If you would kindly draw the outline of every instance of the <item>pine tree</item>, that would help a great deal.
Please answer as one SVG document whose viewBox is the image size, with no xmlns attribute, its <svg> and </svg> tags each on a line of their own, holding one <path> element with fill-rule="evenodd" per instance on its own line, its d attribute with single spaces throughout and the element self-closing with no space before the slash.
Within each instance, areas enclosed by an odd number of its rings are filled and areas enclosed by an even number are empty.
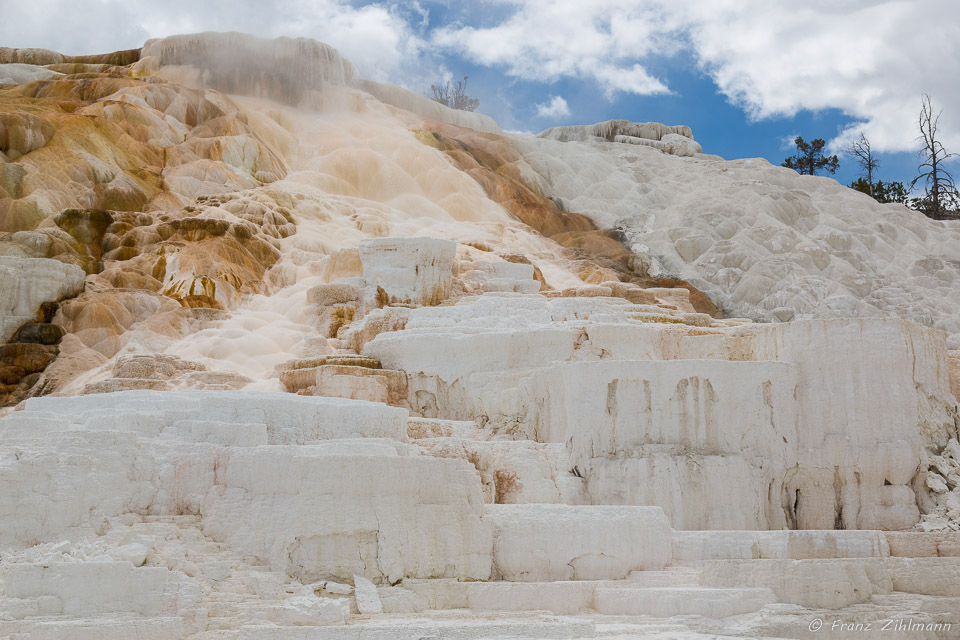
<svg viewBox="0 0 960 640">
<path fill-rule="evenodd" d="M 884 183 L 881 179 L 871 185 L 862 177 L 850 184 L 851 188 L 871 196 L 880 203 L 894 203 L 909 204 L 910 201 L 909 194 L 903 183 L 898 181 L 892 181 Z"/>
<path fill-rule="evenodd" d="M 797 154 L 787 158 L 781 165 L 792 169 L 803 175 L 816 175 L 818 171 L 824 170 L 832 174 L 836 172 L 839 166 L 838 156 L 825 156 L 823 152 L 826 140 L 818 138 L 808 143 L 799 135 L 795 140 Z"/>
</svg>

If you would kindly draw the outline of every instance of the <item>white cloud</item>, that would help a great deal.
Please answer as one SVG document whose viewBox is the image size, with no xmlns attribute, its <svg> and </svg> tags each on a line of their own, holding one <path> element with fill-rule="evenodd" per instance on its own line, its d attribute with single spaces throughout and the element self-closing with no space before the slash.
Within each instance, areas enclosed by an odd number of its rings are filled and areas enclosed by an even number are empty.
<svg viewBox="0 0 960 640">
<path fill-rule="evenodd" d="M 480 64 L 504 68 L 508 75 L 522 79 L 549 82 L 565 77 L 597 81 L 608 96 L 623 91 L 646 95 L 668 93 L 667 86 L 638 63 L 642 58 L 663 51 L 676 49 L 675 40 L 670 38 L 672 24 L 657 2 L 629 0 L 597 0 L 592 2 L 544 0 L 528 0 L 514 3 L 517 10 L 495 26 L 450 25 L 434 31 L 432 41 L 438 47 L 459 53 Z"/>
<path fill-rule="evenodd" d="M 916 0 L 909 2 L 882 0 L 820 1 L 803 3 L 788 3 L 763 0 L 740 0 L 733 2 L 697 0 L 685 4 L 678 18 L 685 23 L 696 56 L 724 94 L 755 118 L 794 114 L 801 109 L 817 110 L 834 108 L 863 121 L 830 145 L 837 150 L 850 136 L 865 132 L 877 152 L 913 149 L 921 95 L 928 91 L 945 109 L 942 124 L 952 146 L 960 146 L 960 85 L 951 80 L 960 74 L 960 23 L 955 0 Z"/>
<path fill-rule="evenodd" d="M 779 145 L 781 150 L 793 150 L 797 144 L 795 144 L 796 138 L 801 134 L 794 133 L 784 136 L 780 137 Z"/>
<path fill-rule="evenodd" d="M 945 110 L 941 125 L 947 147 L 960 150 L 960 82 L 960 28 L 956 0 L 811 0 L 802 4 L 791 0 L 517 0 L 488 4 L 514 9 L 503 20 L 491 26 L 452 25 L 433 32 L 433 44 L 459 53 L 480 64 L 500 67 L 513 77 L 544 82 L 573 78 L 597 81 L 609 97 L 618 92 L 646 95 L 669 92 L 668 78 L 659 78 L 647 68 L 654 56 L 670 56 L 681 50 L 689 51 L 728 99 L 756 119 L 792 115 L 801 110 L 838 109 L 863 122 L 855 127 L 867 135 L 878 152 L 913 149 L 921 95 L 928 91 Z M 850 133 L 833 142 L 835 148 L 843 144 Z"/>
<path fill-rule="evenodd" d="M 538 117 L 553 118 L 561 118 L 571 115 L 570 109 L 565 99 L 560 96 L 552 96 L 549 102 L 536 105 Z"/>
</svg>

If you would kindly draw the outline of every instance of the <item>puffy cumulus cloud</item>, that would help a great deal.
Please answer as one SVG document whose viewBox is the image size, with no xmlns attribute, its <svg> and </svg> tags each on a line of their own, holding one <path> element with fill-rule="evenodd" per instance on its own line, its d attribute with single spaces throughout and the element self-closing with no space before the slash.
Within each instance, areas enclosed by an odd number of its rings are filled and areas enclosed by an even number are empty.
<svg viewBox="0 0 960 640">
<path fill-rule="evenodd" d="M 595 80 L 609 97 L 618 92 L 646 95 L 669 92 L 668 78 L 657 78 L 648 70 L 651 58 L 689 51 L 728 99 L 756 119 L 793 115 L 800 110 L 840 109 L 860 122 L 831 142 L 836 150 L 863 131 L 879 152 L 914 148 L 921 95 L 926 91 L 945 109 L 941 125 L 948 147 L 960 150 L 960 85 L 952 80 L 960 75 L 960 24 L 956 0 L 814 0 L 803 3 L 779 0 L 517 0 L 488 3 L 510 11 L 492 26 L 450 25 L 433 32 L 433 44 L 459 53 L 480 64 L 500 67 L 513 77 L 550 83 L 562 77 Z"/>
<path fill-rule="evenodd" d="M 270 38 L 282 36 L 314 38 L 332 45 L 353 62 L 363 76 L 374 80 L 400 82 L 405 76 L 417 73 L 423 66 L 423 42 L 415 25 L 425 26 L 426 10 L 416 1 L 354 6 L 345 0 L 288 0 L 279 4 L 250 0 L 165 0 L 98 0 L 78 3 L 74 0 L 33 0 L 23 3 L 3 0 L 3 18 L 0 22 L 0 40 L 5 46 L 50 48 L 67 54 L 97 53 L 111 50 L 140 47 L 147 38 L 202 31 L 239 31 Z"/>
<path fill-rule="evenodd" d="M 551 118 L 559 118 L 571 115 L 570 109 L 565 99 L 560 96 L 552 96 L 549 102 L 536 105 L 538 117 Z"/>
<path fill-rule="evenodd" d="M 597 0 L 592 2 L 544 0 L 528 0 L 510 4 L 516 9 L 497 24 L 486 28 L 457 24 L 438 28 L 432 34 L 432 44 L 459 53 L 482 65 L 503 67 L 510 76 L 526 80 L 552 82 L 564 76 L 597 81 L 608 97 L 619 91 L 648 95 L 668 93 L 665 83 L 651 74 L 639 61 L 649 55 L 677 50 L 671 15 L 656 2 L 629 0 Z"/>
<path fill-rule="evenodd" d="M 949 147 L 960 148 L 960 86 L 951 79 L 960 76 L 960 25 L 956 0 L 914 0 L 910 2 L 875 0 L 819 1 L 796 4 L 763 0 L 696 0 L 676 9 L 678 18 L 687 25 L 689 40 L 704 70 L 711 76 L 723 93 L 755 118 L 795 114 L 799 109 L 820 110 L 834 107 L 861 121 L 832 141 L 831 148 L 838 151 L 863 131 L 879 152 L 914 148 L 922 93 L 930 93 L 945 110 L 941 124 Z"/>
</svg>

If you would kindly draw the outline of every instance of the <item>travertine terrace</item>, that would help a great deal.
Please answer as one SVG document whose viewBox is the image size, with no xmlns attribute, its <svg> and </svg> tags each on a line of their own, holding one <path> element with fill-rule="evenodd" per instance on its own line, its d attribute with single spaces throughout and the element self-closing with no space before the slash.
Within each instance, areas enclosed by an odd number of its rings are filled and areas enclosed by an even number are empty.
<svg viewBox="0 0 960 640">
<path fill-rule="evenodd" d="M 76 58 L 41 49 L 0 50 L 0 407 L 0 637 L 42 639 L 319 640 L 329 638 L 852 638 L 866 626 L 888 638 L 954 638 L 960 635 L 960 471 L 957 395 L 960 385 L 960 228 L 755 159 L 729 161 L 703 153 L 688 127 L 618 120 L 522 136 L 504 133 L 486 116 L 452 110 L 396 87 L 364 81 L 334 49 L 308 39 L 265 41 L 238 34 L 197 34 L 147 42 L 142 49 Z"/>
</svg>

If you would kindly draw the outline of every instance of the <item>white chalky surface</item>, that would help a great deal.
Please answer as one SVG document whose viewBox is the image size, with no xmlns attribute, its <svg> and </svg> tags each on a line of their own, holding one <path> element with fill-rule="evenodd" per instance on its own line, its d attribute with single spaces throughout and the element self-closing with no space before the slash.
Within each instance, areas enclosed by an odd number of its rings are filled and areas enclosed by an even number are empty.
<svg viewBox="0 0 960 640">
<path fill-rule="evenodd" d="M 7 339 L 45 303 L 62 301 L 54 322 L 67 331 L 34 396 L 0 412 L 0 638 L 40 640 L 224 640 L 612 638 L 704 639 L 854 637 L 868 623 L 886 638 L 956 638 L 960 632 L 960 417 L 960 228 L 758 160 L 726 160 L 704 154 L 688 127 L 621 121 L 557 128 L 535 136 L 506 135 L 485 115 L 450 110 L 400 88 L 363 81 L 333 48 L 309 40 L 262 41 L 238 34 L 203 34 L 150 41 L 129 72 L 149 79 L 77 107 L 82 115 L 119 121 L 162 152 L 165 191 L 146 204 L 148 221 L 184 211 L 204 234 L 221 222 L 240 232 L 227 260 L 193 252 L 187 240 L 157 244 L 169 226 L 142 224 L 129 256 L 93 273 L 51 257 L 66 232 L 46 233 L 62 208 L 89 208 L 103 190 L 137 194 L 118 147 L 82 154 L 33 118 L 24 118 L 1 158 L 2 180 L 32 189 L 0 191 L 2 225 L 38 216 L 30 230 L 0 233 L 0 338 Z M 531 192 L 620 233 L 648 275 L 686 279 L 723 309 L 723 318 L 702 313 L 686 288 L 641 288 L 515 218 L 428 139 L 435 133 L 474 141 L 502 176 L 519 176 Z M 14 64 L 0 64 L 0 93 L 32 81 L 57 82 L 60 72 L 21 60 L 63 62 L 53 51 L 21 50 Z M 176 295 L 199 288 L 209 294 L 196 309 Z M 239 54 L 249 67 L 222 75 L 222 60 Z M 147 270 L 156 285 L 130 265 L 160 259 Z"/>
</svg>

